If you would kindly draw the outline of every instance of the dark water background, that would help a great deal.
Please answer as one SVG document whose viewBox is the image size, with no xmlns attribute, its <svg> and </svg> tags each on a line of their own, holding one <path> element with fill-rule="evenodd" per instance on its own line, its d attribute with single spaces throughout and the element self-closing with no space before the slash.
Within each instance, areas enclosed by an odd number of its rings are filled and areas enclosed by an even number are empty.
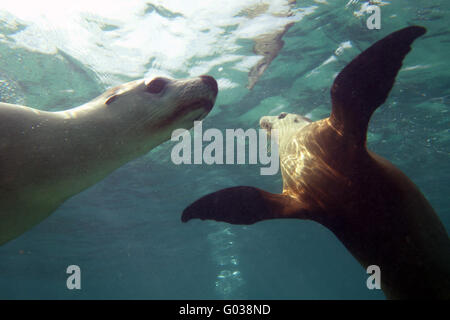
<svg viewBox="0 0 450 320">
<path fill-rule="evenodd" d="M 199 221 L 182 224 L 180 218 L 183 208 L 202 195 L 226 187 L 249 184 L 273 192 L 281 192 L 281 176 L 259 176 L 259 166 L 175 166 L 170 160 L 171 142 L 167 142 L 147 155 L 124 166 L 104 180 L 66 202 L 53 215 L 24 235 L 0 247 L 0 298 L 63 299 L 81 298 L 208 299 L 236 298 L 271 299 L 384 299 L 382 292 L 367 290 L 365 271 L 330 231 L 312 221 L 269 221 L 246 227 Z M 327 116 L 330 110 L 329 90 L 335 74 L 371 43 L 400 28 L 415 24 L 426 26 L 429 33 L 415 42 L 387 102 L 373 116 L 369 130 L 369 148 L 393 162 L 417 184 L 433 206 L 449 231 L 450 227 L 450 158 L 449 109 L 450 99 L 448 58 L 450 54 L 449 1 L 395 1 L 382 8 L 382 30 L 367 30 L 364 19 L 358 19 L 352 14 L 358 7 L 345 7 L 346 1 L 336 1 L 319 5 L 317 10 L 292 27 L 285 37 L 285 47 L 252 91 L 245 90 L 246 74 L 223 66 L 224 71 L 211 70 L 209 74 L 218 78 L 225 76 L 240 84 L 237 89 L 221 91 L 214 110 L 203 123 L 203 128 L 257 128 L 259 119 L 280 105 L 283 111 L 309 115 L 314 121 Z M 94 71 L 63 52 L 52 55 L 40 53 L 0 41 L 0 93 L 2 101 L 24 104 L 38 108 L 80 105 L 106 89 Z M 72 264 L 79 265 L 82 271 L 82 291 L 69 291 L 66 287 L 66 267 Z M 349 40 L 353 46 L 338 57 L 336 62 L 322 65 L 340 44 Z M 11 27 L 0 20 L 0 33 L 7 37 L 27 26 Z M 298 1 L 298 7 L 312 5 L 314 1 Z M 250 53 L 252 44 L 244 42 L 244 49 Z"/>
</svg>

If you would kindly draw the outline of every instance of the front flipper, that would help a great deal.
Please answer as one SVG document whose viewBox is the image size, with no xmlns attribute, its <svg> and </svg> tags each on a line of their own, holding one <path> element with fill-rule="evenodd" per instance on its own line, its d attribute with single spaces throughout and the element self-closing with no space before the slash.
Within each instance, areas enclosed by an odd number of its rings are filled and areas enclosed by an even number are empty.
<svg viewBox="0 0 450 320">
<path fill-rule="evenodd" d="M 426 32 L 425 28 L 417 26 L 411 26 L 393 33 L 380 40 L 363 52 L 344 68 L 336 78 L 331 90 L 332 104 L 332 113 L 330 119 L 335 127 L 339 128 L 348 139 L 354 139 L 357 145 L 365 145 L 368 124 L 372 114 L 386 99 L 393 86 L 396 76 L 402 65 L 403 60 L 411 49 L 411 43 Z"/>
<path fill-rule="evenodd" d="M 281 218 L 291 218 L 308 219 L 307 210 L 303 209 L 300 203 L 288 196 L 280 194 L 273 194 L 257 188 L 244 186 L 240 186 L 225 189 L 209 194 L 199 199 L 190 205 L 183 211 L 182 218 L 183 223 L 196 218 L 204 220 L 207 219 L 226 222 L 233 224 L 241 224 L 246 225 L 255 223 L 263 220 Z"/>
</svg>

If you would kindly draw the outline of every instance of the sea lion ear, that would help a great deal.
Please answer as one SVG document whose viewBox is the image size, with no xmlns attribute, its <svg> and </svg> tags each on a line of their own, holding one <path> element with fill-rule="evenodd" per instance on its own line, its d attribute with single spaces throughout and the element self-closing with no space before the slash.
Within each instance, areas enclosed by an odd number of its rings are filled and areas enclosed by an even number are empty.
<svg viewBox="0 0 450 320">
<path fill-rule="evenodd" d="M 411 26 L 390 34 L 367 49 L 358 56 L 342 70 L 336 78 L 331 89 L 332 105 L 332 111 L 330 119 L 344 135 L 348 134 L 356 139 L 356 143 L 365 144 L 368 124 L 372 114 L 380 105 L 384 103 L 394 83 L 396 76 L 402 65 L 402 61 L 409 51 L 414 40 L 426 32 L 425 28 L 417 26 Z"/>
<path fill-rule="evenodd" d="M 182 218 L 183 223 L 195 218 L 204 220 L 207 219 L 225 222 L 233 224 L 248 225 L 264 220 L 280 218 L 307 218 L 307 212 L 301 208 L 300 203 L 285 195 L 270 193 L 257 188 L 244 186 L 239 186 L 225 189 L 209 194 L 199 199 L 190 205 L 183 211 Z"/>
</svg>

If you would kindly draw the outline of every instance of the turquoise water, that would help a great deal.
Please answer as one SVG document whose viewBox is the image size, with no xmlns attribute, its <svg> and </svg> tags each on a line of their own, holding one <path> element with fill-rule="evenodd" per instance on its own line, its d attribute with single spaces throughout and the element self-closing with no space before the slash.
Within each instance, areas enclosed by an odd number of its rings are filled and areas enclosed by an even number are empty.
<svg viewBox="0 0 450 320">
<path fill-rule="evenodd" d="M 87 102 L 111 85 L 159 73 L 181 78 L 207 73 L 219 80 L 220 91 L 214 109 L 203 122 L 203 128 L 258 128 L 259 117 L 285 111 L 306 115 L 315 120 L 328 116 L 330 109 L 329 89 L 335 75 L 362 50 L 389 33 L 408 25 L 417 24 L 427 27 L 428 33 L 414 43 L 387 101 L 374 115 L 369 126 L 368 147 L 393 162 L 417 184 L 433 206 L 448 230 L 450 226 L 449 106 L 450 100 L 448 57 L 450 53 L 450 33 L 448 26 L 450 3 L 446 1 L 393 1 L 381 7 L 382 19 L 380 30 L 368 30 L 365 23 L 368 15 L 357 16 L 364 1 L 299 1 L 290 9 L 297 21 L 284 37 L 285 46 L 252 90 L 246 90 L 248 66 L 253 56 L 251 38 L 264 30 L 264 23 L 282 24 L 285 18 L 252 19 L 242 14 L 246 2 L 231 3 L 228 11 L 221 8 L 185 8 L 178 1 L 158 2 L 150 5 L 143 1 L 130 1 L 134 6 L 123 19 L 107 18 L 95 7 L 88 15 L 72 9 L 74 21 L 83 27 L 95 20 L 97 27 L 85 27 L 86 34 L 78 32 L 75 25 L 65 26 L 51 14 L 47 25 L 25 9 L 6 8 L 0 11 L 0 101 L 23 104 L 45 110 L 59 110 Z M 142 157 L 127 164 L 102 181 L 67 201 L 47 219 L 18 238 L 0 247 L 0 299 L 106 299 L 111 298 L 142 299 L 384 299 L 383 292 L 367 290 L 365 271 L 329 230 L 316 223 L 307 221 L 268 221 L 249 226 L 233 226 L 222 223 L 193 221 L 183 225 L 180 220 L 182 209 L 202 195 L 227 187 L 239 185 L 255 186 L 273 192 L 281 192 L 281 175 L 261 176 L 256 165 L 225 166 L 191 165 L 175 166 L 169 158 L 174 142 L 167 142 Z M 149 21 L 156 21 L 172 32 L 173 38 L 159 39 L 158 32 L 150 28 L 132 38 L 126 38 L 133 28 L 144 28 Z M 79 265 L 82 273 L 82 290 L 68 290 L 66 268 L 73 264 Z M 347 40 L 352 44 L 340 54 L 333 53 Z M 171 43 L 182 55 L 162 50 Z M 82 46 L 77 47 L 76 32 L 84 36 Z M 302 17 L 298 8 L 315 8 Z M 147 38 L 140 43 L 139 36 L 154 38 L 153 49 Z M 88 45 L 89 40 L 98 44 L 95 50 Z M 248 1 L 248 5 L 254 5 L 265 1 Z M 324 63 L 334 54 L 334 62 Z"/>
</svg>

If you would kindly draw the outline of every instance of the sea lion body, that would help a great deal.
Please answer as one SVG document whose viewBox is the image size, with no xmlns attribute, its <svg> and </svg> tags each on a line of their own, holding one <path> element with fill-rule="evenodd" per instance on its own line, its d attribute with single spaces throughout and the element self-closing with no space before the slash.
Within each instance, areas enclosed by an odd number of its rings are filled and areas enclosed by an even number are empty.
<svg viewBox="0 0 450 320">
<path fill-rule="evenodd" d="M 95 99 L 79 107 L 59 112 L 47 112 L 23 106 L 0 103 L 0 118 L 2 122 L 0 129 L 0 244 L 16 237 L 45 218 L 67 199 L 101 180 L 114 170 L 133 159 L 143 155 L 156 146 L 169 139 L 172 131 L 178 128 L 190 129 L 193 125 L 193 121 L 202 118 L 212 109 L 217 93 L 217 84 L 212 77 L 203 76 L 195 79 L 185 80 L 173 80 L 162 78 L 157 78 L 150 82 L 143 79 L 124 84 L 109 90 Z"/>
<path fill-rule="evenodd" d="M 295 200 L 298 206 L 292 205 L 284 218 L 296 218 L 313 220 L 322 224 L 333 232 L 365 269 L 371 265 L 378 265 L 381 270 L 382 289 L 388 298 L 429 297 L 449 297 L 450 279 L 450 243 L 445 229 L 432 207 L 414 183 L 402 172 L 387 160 L 359 145 L 355 145 L 344 133 L 334 126 L 330 118 L 308 123 L 300 118 L 300 125 L 292 121 L 299 115 L 289 114 L 282 119 L 275 117 L 265 117 L 261 119 L 262 127 L 277 129 L 279 137 L 280 159 L 283 181 L 283 194 Z"/>
<path fill-rule="evenodd" d="M 309 219 L 319 222 L 333 232 L 365 269 L 374 264 L 380 268 L 382 289 L 387 297 L 393 299 L 418 298 L 450 298 L 450 241 L 444 226 L 429 203 L 414 183 L 403 173 L 387 160 L 368 150 L 366 146 L 366 134 L 371 115 L 386 99 L 413 41 L 425 33 L 425 28 L 412 26 L 393 33 L 368 48 L 343 69 L 336 78 L 331 89 L 332 107 L 331 117 L 314 122 L 299 115 L 282 113 L 278 116 L 260 118 L 260 126 L 277 137 L 283 181 L 283 194 L 273 194 L 257 188 L 243 186 L 224 189 L 202 197 L 184 210 L 181 221 L 187 221 L 193 218 L 210 219 L 238 224 L 249 224 L 268 219 L 285 218 Z"/>
</svg>

